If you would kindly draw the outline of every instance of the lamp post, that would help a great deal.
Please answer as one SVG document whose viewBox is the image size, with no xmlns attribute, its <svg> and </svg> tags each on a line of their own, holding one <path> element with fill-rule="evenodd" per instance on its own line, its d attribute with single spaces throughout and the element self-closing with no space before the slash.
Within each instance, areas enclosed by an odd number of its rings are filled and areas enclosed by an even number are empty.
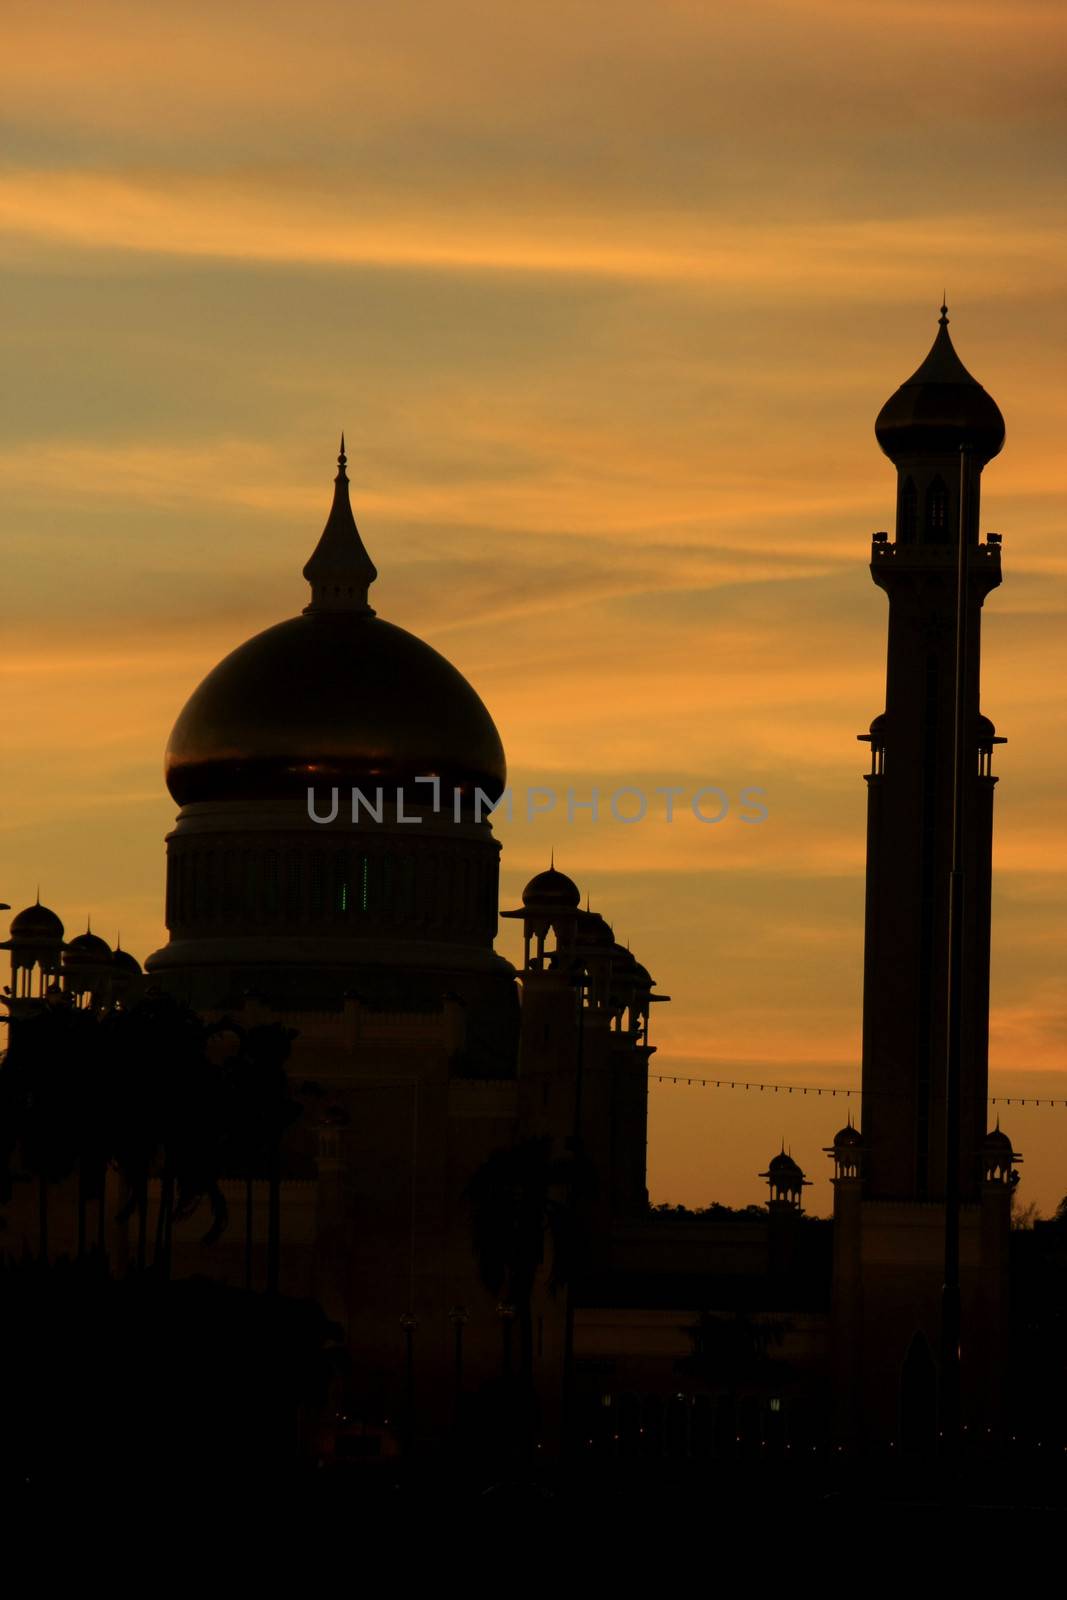
<svg viewBox="0 0 1067 1600">
<path fill-rule="evenodd" d="M 500 1320 L 502 1335 L 502 1377 L 509 1382 L 512 1374 L 512 1339 L 514 1323 L 516 1315 L 516 1307 L 509 1302 L 502 1301 L 496 1307 L 497 1315 Z"/>
<path fill-rule="evenodd" d="M 589 977 L 581 966 L 576 965 L 569 978 L 577 993 L 577 1020 L 573 1124 L 570 1142 L 571 1160 L 568 1206 L 572 1219 L 577 1197 L 577 1169 L 582 1157 L 582 1102 L 584 1082 L 584 1042 L 586 995 L 590 985 Z M 561 1406 L 561 1448 L 564 1455 L 570 1450 L 574 1435 L 573 1410 L 574 1332 L 574 1287 L 569 1276 L 565 1288 L 564 1343 Z"/>
<path fill-rule="evenodd" d="M 465 1305 L 457 1304 L 452 1307 L 448 1314 L 454 1334 L 454 1418 L 457 1429 L 461 1421 L 463 1392 L 463 1343 L 464 1329 L 469 1320 L 469 1311 Z"/>
<path fill-rule="evenodd" d="M 952 807 L 952 848 L 949 895 L 948 1003 L 945 1084 L 945 1213 L 941 1332 L 940 1428 L 946 1454 L 952 1459 L 958 1450 L 960 1434 L 960 1349 L 961 1327 L 960 1254 L 960 1082 L 962 1039 L 962 985 L 965 891 L 964 857 L 967 639 L 969 618 L 968 595 L 968 528 L 969 454 L 961 447 L 959 491 L 959 545 L 957 570 Z"/>
<path fill-rule="evenodd" d="M 414 1357 L 414 1334 L 418 1324 L 418 1319 L 410 1309 L 401 1316 L 400 1323 L 405 1338 L 405 1427 L 404 1454 L 409 1460 L 414 1450 L 415 1426 Z"/>
</svg>

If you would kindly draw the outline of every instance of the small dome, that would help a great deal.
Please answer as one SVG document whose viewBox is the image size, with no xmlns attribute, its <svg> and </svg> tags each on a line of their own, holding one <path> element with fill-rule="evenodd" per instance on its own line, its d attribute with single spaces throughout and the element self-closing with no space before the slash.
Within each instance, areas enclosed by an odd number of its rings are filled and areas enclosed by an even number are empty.
<svg viewBox="0 0 1067 1600">
<path fill-rule="evenodd" d="M 1013 1152 L 1013 1146 L 1010 1137 L 1001 1130 L 998 1123 L 995 1129 L 988 1132 L 985 1138 L 983 1148 L 1009 1152 Z"/>
<path fill-rule="evenodd" d="M 996 736 L 995 724 L 987 717 L 979 714 L 977 721 L 977 731 L 978 743 L 983 748 L 992 745 Z"/>
<path fill-rule="evenodd" d="M 554 866 L 539 873 L 528 882 L 521 895 L 524 907 L 536 909 L 559 909 L 574 910 L 580 906 L 581 895 L 577 886 L 570 878 L 556 870 Z"/>
<path fill-rule="evenodd" d="M 122 972 L 132 975 L 140 976 L 142 971 L 140 964 L 130 953 L 124 950 L 119 946 L 113 952 L 111 958 L 112 966 Z"/>
<path fill-rule="evenodd" d="M 857 1146 L 862 1142 L 859 1131 L 850 1122 L 834 1136 L 833 1143 L 835 1147 Z"/>
<path fill-rule="evenodd" d="M 1001 451 L 1005 437 L 1004 419 L 995 401 L 962 365 L 949 336 L 947 308 L 942 305 L 938 334 L 923 364 L 884 404 L 875 423 L 876 438 L 884 453 L 897 465 L 918 455 L 955 455 L 962 447 L 972 451 L 982 465 Z"/>
<path fill-rule="evenodd" d="M 784 1150 L 771 1159 L 768 1169 L 768 1175 L 802 1175 L 802 1170 L 794 1159 Z"/>
<path fill-rule="evenodd" d="M 581 945 L 606 946 L 610 948 L 615 943 L 612 929 L 601 914 L 588 911 L 579 911 L 577 915 L 578 927 L 578 940 Z"/>
<path fill-rule="evenodd" d="M 64 927 L 57 914 L 39 902 L 24 909 L 15 916 L 10 925 L 10 938 L 18 940 L 63 941 Z"/>
<path fill-rule="evenodd" d="M 65 964 L 90 963 L 110 963 L 113 958 L 113 952 L 105 940 L 88 930 L 70 941 L 66 947 L 65 956 Z"/>
</svg>

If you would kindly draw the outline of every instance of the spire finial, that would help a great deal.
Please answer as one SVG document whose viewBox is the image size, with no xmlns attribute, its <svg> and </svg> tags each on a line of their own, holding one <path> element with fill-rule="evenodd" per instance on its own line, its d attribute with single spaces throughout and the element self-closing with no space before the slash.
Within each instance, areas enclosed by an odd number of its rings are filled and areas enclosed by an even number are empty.
<svg viewBox="0 0 1067 1600">
<path fill-rule="evenodd" d="M 940 308 L 939 327 L 943 328 L 947 327 L 949 321 L 947 303 L 947 294 L 943 289 L 943 296 L 942 303 Z"/>
<path fill-rule="evenodd" d="M 330 611 L 375 615 L 368 602 L 368 588 L 377 578 L 377 571 L 362 541 L 352 513 L 346 468 L 347 458 L 343 431 L 340 438 L 332 507 L 321 537 L 303 572 L 312 589 L 312 603 L 305 609 L 310 612 Z"/>
<path fill-rule="evenodd" d="M 554 845 L 550 851 L 550 870 L 554 870 Z"/>
</svg>

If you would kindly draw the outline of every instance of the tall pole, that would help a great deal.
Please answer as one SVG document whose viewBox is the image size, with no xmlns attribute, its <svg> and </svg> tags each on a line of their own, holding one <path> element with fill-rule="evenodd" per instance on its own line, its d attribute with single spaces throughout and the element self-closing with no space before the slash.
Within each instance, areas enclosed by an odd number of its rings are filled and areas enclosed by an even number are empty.
<svg viewBox="0 0 1067 1600">
<path fill-rule="evenodd" d="M 454 1332 L 454 1422 L 458 1431 L 462 1418 L 463 1402 L 463 1338 L 465 1325 L 469 1319 L 469 1312 L 465 1305 L 457 1304 L 450 1309 L 449 1316 Z"/>
<path fill-rule="evenodd" d="M 588 981 L 586 973 L 580 968 L 571 978 L 576 987 L 578 1004 L 575 1085 L 568 1207 L 570 1214 L 570 1225 L 573 1230 L 578 1190 L 578 1166 L 582 1159 L 582 1109 L 584 1066 L 585 999 Z M 574 1392 L 574 1266 L 572 1262 L 565 1289 L 566 1296 L 564 1326 L 563 1377 L 561 1415 L 561 1452 L 566 1458 L 575 1443 Z"/>
<path fill-rule="evenodd" d="M 414 1455 L 415 1439 L 415 1387 L 414 1364 L 414 1335 L 419 1321 L 412 1311 L 408 1311 L 401 1316 L 400 1323 L 403 1331 L 405 1344 L 405 1383 L 403 1456 L 409 1465 Z"/>
<path fill-rule="evenodd" d="M 953 773 L 952 794 L 952 853 L 949 892 L 949 955 L 945 1097 L 945 1219 L 942 1303 L 940 1422 L 946 1456 L 955 1456 L 960 1436 L 960 1348 L 961 1324 L 960 1263 L 960 1084 L 962 1041 L 962 989 L 965 889 L 964 842 L 967 640 L 969 618 L 968 595 L 968 525 L 969 457 L 961 447 L 959 491 L 959 541 L 957 577 Z"/>
</svg>

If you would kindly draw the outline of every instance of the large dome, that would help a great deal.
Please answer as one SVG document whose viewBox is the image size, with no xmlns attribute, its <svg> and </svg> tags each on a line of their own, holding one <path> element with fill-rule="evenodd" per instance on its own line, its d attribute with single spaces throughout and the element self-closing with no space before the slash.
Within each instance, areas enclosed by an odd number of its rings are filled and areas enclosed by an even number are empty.
<svg viewBox="0 0 1067 1600">
<path fill-rule="evenodd" d="M 885 403 L 875 423 L 876 438 L 883 451 L 895 464 L 919 454 L 954 454 L 963 448 L 971 452 L 982 466 L 1002 449 L 1005 437 L 1004 419 L 995 401 L 962 364 L 949 337 L 947 308 L 942 305 L 938 333 L 928 355 L 919 368 Z"/>
<path fill-rule="evenodd" d="M 210 672 L 186 704 L 173 729 L 166 754 L 166 780 L 177 802 L 304 793 L 309 785 L 361 784 L 371 800 L 371 787 L 407 784 L 419 776 L 439 776 L 446 806 L 453 785 L 469 793 L 477 785 L 497 799 L 505 786 L 505 756 L 495 725 L 478 695 L 449 661 L 415 636 L 368 613 L 311 612 L 275 625 L 239 647 Z M 408 805 L 430 796 L 429 787 L 410 791 Z"/>
<path fill-rule="evenodd" d="M 505 756 L 495 725 L 477 693 L 443 656 L 408 632 L 376 617 L 367 602 L 367 591 L 376 574 L 352 517 L 342 441 L 333 507 L 319 544 L 304 570 L 312 589 L 312 602 L 304 613 L 271 627 L 237 648 L 209 673 L 187 702 L 172 731 L 166 755 L 166 781 L 178 803 L 236 798 L 303 797 L 308 786 L 360 785 L 371 801 L 376 785 L 386 789 L 434 775 L 442 781 L 442 809 L 448 807 L 453 786 L 469 796 L 477 786 L 496 800 L 506 784 Z M 407 792 L 408 806 L 432 797 L 428 787 Z"/>
</svg>

